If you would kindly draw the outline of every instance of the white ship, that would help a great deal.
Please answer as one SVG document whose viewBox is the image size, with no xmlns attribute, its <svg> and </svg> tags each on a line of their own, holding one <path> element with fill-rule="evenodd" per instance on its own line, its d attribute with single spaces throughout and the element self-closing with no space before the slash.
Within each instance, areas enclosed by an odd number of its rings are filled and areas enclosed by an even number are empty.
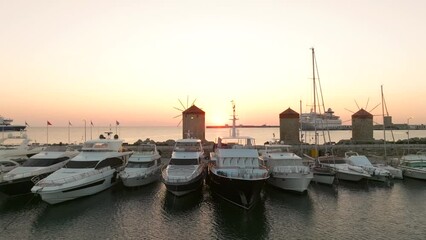
<svg viewBox="0 0 426 240">
<path fill-rule="evenodd" d="M 315 113 L 312 109 L 310 113 L 302 113 L 300 117 L 301 127 L 302 130 L 329 130 L 342 129 L 342 121 L 339 116 L 334 115 L 334 110 L 333 112 L 331 108 L 327 108 L 329 109 L 324 113 L 323 114 L 319 113 Z"/>
</svg>

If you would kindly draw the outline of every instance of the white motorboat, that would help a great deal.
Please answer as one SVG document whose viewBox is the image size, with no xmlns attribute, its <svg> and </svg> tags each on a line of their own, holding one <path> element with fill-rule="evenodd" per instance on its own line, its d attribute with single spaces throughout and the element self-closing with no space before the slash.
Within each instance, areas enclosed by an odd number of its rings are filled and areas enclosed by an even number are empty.
<svg viewBox="0 0 426 240">
<path fill-rule="evenodd" d="M 386 164 L 373 164 L 374 167 L 376 167 L 389 171 L 392 176 L 392 178 L 397 179 L 403 179 L 403 175 L 402 170 Z"/>
<path fill-rule="evenodd" d="M 260 159 L 263 163 L 269 170 L 270 178 L 266 181 L 270 184 L 274 186 L 282 189 L 287 190 L 298 192 L 305 192 L 309 184 L 313 178 L 313 174 L 308 166 L 303 165 L 302 158 L 293 153 L 289 151 L 290 145 L 274 144 L 266 144 L 265 149 L 260 151 Z"/>
<path fill-rule="evenodd" d="M 417 179 L 426 180 L 426 150 L 422 150 L 420 151 L 419 151 L 415 154 L 408 154 L 401 157 L 401 161 L 399 167 L 403 172 L 403 176 Z"/>
<path fill-rule="evenodd" d="M 365 155 L 360 155 L 356 152 L 350 151 L 345 153 L 345 158 L 347 162 L 348 163 L 353 166 L 357 166 L 360 167 L 370 174 L 370 176 L 368 179 L 377 181 L 386 182 L 390 181 L 391 178 L 393 178 L 391 174 L 388 170 L 373 165 Z"/>
<path fill-rule="evenodd" d="M 327 156 L 322 156 L 318 158 L 319 163 L 323 166 L 329 167 L 329 168 L 333 169 L 336 173 L 336 177 L 338 180 L 353 181 L 357 182 L 362 180 L 363 179 L 367 179 L 371 177 L 371 175 L 366 171 L 362 168 L 358 166 L 349 165 L 345 160 L 344 158 L 331 155 Z"/>
<path fill-rule="evenodd" d="M 116 134 L 113 139 L 106 138 L 101 135 L 101 139 L 86 141 L 81 149 L 81 153 L 72 159 L 63 167 L 37 183 L 31 190 L 32 192 L 40 195 L 43 200 L 51 204 L 54 204 L 78 198 L 95 194 L 112 186 L 117 182 L 119 172 L 123 170 L 133 152 L 122 148 L 123 141 L 119 139 Z M 112 133 L 107 132 L 108 136 Z"/>
<path fill-rule="evenodd" d="M 28 159 L 30 157 L 42 151 L 44 147 L 36 146 L 30 146 L 29 144 L 31 141 L 25 133 L 22 132 L 18 135 L 13 135 L 12 133 L 8 133 L 7 136 L 0 139 L 0 160 L 8 159 L 6 160 L 12 160 L 16 162 L 21 163 Z"/>
<path fill-rule="evenodd" d="M 167 167 L 162 170 L 162 180 L 168 191 L 177 196 L 181 196 L 197 190 L 203 185 L 206 173 L 205 174 L 204 151 L 200 139 L 181 139 L 176 141 L 171 158 Z"/>
<path fill-rule="evenodd" d="M 21 165 L 11 170 L 3 176 L 3 180 L 0 184 L 0 191 L 8 195 L 17 195 L 29 193 L 34 184 L 62 167 L 72 158 L 76 156 L 79 152 L 76 150 L 70 149 L 66 146 L 50 146 L 41 152 L 31 157 Z"/>
<path fill-rule="evenodd" d="M 21 131 L 25 129 L 26 127 L 26 125 L 12 125 L 13 119 L 7 118 L 4 117 L 0 115 L 0 132 L 15 131 Z"/>
<path fill-rule="evenodd" d="M 134 187 L 146 185 L 156 181 L 160 179 L 161 175 L 161 171 L 163 167 L 163 163 L 161 161 L 161 157 L 159 153 L 155 144 L 142 144 L 137 148 L 129 159 L 127 165 L 124 170 L 120 173 L 120 177 L 124 185 L 128 187 Z"/>
<path fill-rule="evenodd" d="M 10 171 L 15 168 L 21 165 L 17 162 L 12 160 L 6 159 L 2 159 L 4 160 L 0 160 L 0 183 L 3 182 L 3 176 Z"/>
</svg>

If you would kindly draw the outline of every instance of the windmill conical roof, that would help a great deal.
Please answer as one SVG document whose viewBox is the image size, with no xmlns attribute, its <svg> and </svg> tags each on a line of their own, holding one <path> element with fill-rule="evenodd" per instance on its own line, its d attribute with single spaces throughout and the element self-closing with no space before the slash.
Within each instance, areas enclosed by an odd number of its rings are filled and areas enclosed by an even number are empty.
<svg viewBox="0 0 426 240">
<path fill-rule="evenodd" d="M 372 119 L 373 117 L 374 116 L 365 110 L 361 108 L 360 110 L 352 115 L 352 118 L 363 119 Z"/>
<path fill-rule="evenodd" d="M 279 113 L 279 117 L 280 119 L 285 118 L 299 118 L 299 113 L 296 112 L 290 108 L 287 109 L 280 114 Z"/>
<path fill-rule="evenodd" d="M 201 110 L 201 109 L 194 105 L 193 105 L 187 109 L 181 113 L 185 114 L 205 114 L 205 112 Z"/>
</svg>

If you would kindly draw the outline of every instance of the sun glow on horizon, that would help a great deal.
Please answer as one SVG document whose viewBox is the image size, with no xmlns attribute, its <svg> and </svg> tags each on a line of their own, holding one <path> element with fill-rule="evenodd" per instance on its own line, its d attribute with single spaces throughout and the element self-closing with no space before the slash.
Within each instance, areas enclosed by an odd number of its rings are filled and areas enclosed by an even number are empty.
<svg viewBox="0 0 426 240">
<path fill-rule="evenodd" d="M 226 113 L 220 112 L 215 112 L 211 114 L 210 113 L 208 119 L 206 123 L 208 125 L 221 126 L 227 124 L 229 124 L 229 117 Z"/>
</svg>

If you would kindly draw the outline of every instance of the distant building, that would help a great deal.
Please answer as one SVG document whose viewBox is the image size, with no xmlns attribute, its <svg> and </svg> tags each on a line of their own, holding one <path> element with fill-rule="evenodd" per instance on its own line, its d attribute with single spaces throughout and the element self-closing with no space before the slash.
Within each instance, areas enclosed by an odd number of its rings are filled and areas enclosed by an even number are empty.
<svg viewBox="0 0 426 240">
<path fill-rule="evenodd" d="M 205 112 L 201 110 L 201 109 L 194 105 L 182 112 L 182 121 L 183 137 L 181 137 L 185 139 L 188 138 L 194 138 L 199 139 L 203 141 L 205 141 Z"/>
<path fill-rule="evenodd" d="M 280 125 L 280 141 L 282 141 L 286 144 L 300 144 L 299 132 L 300 124 L 300 117 L 299 113 L 296 112 L 290 108 L 287 109 L 280 114 L 279 113 Z"/>
<path fill-rule="evenodd" d="M 383 119 L 385 128 L 387 129 L 391 129 L 393 126 L 392 120 L 392 116 L 384 116 Z"/>
<path fill-rule="evenodd" d="M 352 140 L 355 141 L 369 141 L 374 140 L 373 135 L 373 115 L 363 109 L 360 109 L 359 111 L 352 115 Z"/>
</svg>

